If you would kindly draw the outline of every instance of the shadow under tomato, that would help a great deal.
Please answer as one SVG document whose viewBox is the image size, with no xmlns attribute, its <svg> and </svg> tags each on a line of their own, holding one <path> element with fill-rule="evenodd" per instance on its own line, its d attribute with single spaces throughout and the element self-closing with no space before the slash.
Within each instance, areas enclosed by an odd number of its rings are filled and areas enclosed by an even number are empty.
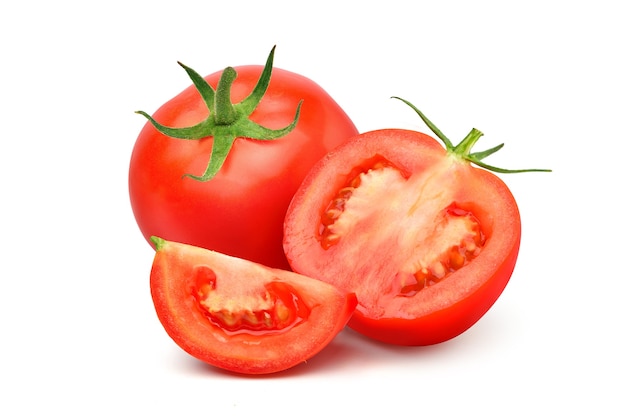
<svg viewBox="0 0 626 417">
<path fill-rule="evenodd" d="M 364 336 L 350 329 L 346 328 L 320 353 L 306 362 L 288 370 L 274 375 L 276 377 L 292 377 L 304 375 L 316 375 L 338 373 L 356 375 L 369 372 L 373 369 L 397 366 L 403 367 L 410 362 L 414 363 L 422 361 L 426 363 L 431 362 L 436 357 L 444 357 L 452 354 L 459 349 L 460 342 L 454 340 L 436 345 L 428 346 L 399 346 L 380 342 Z"/>
<path fill-rule="evenodd" d="M 506 325 L 507 320 L 489 316 L 484 318 L 476 325 L 453 339 L 438 344 L 426 346 L 399 346 L 376 341 L 364 336 L 349 328 L 344 329 L 331 343 L 315 356 L 304 362 L 284 371 L 261 375 L 247 375 L 228 371 L 209 365 L 190 356 L 178 349 L 175 353 L 177 358 L 175 366 L 197 376 L 218 375 L 226 377 L 252 379 L 269 379 L 292 378 L 311 375 L 316 376 L 340 372 L 355 374 L 379 367 L 404 367 L 407 363 L 428 365 L 439 360 L 445 362 L 461 353 L 465 355 L 473 351 L 482 351 L 487 346 L 493 346 L 499 340 L 506 339 L 512 330 L 508 329 Z"/>
</svg>

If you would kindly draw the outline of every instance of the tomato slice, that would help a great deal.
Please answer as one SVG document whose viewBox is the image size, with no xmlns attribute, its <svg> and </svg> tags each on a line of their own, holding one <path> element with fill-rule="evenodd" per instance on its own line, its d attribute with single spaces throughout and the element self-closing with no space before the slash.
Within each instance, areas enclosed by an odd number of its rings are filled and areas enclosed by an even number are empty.
<svg viewBox="0 0 626 417">
<path fill-rule="evenodd" d="M 285 221 L 284 249 L 293 270 L 357 294 L 359 304 L 348 326 L 376 340 L 403 345 L 428 345 L 451 339 L 469 328 L 487 312 L 507 285 L 515 265 L 520 243 L 521 226 L 518 208 L 510 191 L 496 175 L 476 167 L 444 148 L 430 136 L 410 130 L 386 129 L 362 134 L 329 154 L 313 168 L 292 200 Z"/>
<path fill-rule="evenodd" d="M 245 374 L 265 374 L 285 370 L 305 361 L 319 352 L 344 328 L 356 306 L 356 295 L 338 289 L 329 284 L 288 271 L 272 269 L 256 263 L 194 246 L 152 238 L 157 248 L 150 278 L 151 291 L 157 315 L 170 337 L 184 350 L 196 358 L 222 369 Z"/>
</svg>

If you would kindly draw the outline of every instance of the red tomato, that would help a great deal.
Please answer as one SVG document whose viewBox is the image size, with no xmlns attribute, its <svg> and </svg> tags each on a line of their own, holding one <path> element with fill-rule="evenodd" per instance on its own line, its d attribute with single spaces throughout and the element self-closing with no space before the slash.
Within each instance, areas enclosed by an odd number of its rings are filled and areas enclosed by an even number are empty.
<svg viewBox="0 0 626 417">
<path fill-rule="evenodd" d="M 470 148 L 482 134 L 475 129 L 456 147 L 408 102 L 446 143 L 447 151 L 431 137 L 415 131 L 388 129 L 364 133 L 330 153 L 313 168 L 294 197 L 286 217 L 284 248 L 294 271 L 322 280 L 357 294 L 359 305 L 349 324 L 355 330 L 380 341 L 405 345 L 427 345 L 441 342 L 457 336 L 475 323 L 492 306 L 507 284 L 514 268 L 520 244 L 520 216 L 513 194 L 499 178 L 486 170 L 472 166 L 471 162 L 502 172 L 522 172 L 503 170 L 486 165 L 480 160 L 501 147 L 471 154 Z"/>
<path fill-rule="evenodd" d="M 137 140 L 130 159 L 129 180 L 130 201 L 139 228 L 148 241 L 152 235 L 207 248 L 279 268 L 289 268 L 282 249 L 283 220 L 290 200 L 311 166 L 329 151 L 357 133 L 356 127 L 339 105 L 316 83 L 300 75 L 280 69 L 272 69 L 273 50 L 265 66 L 245 66 L 228 69 L 206 76 L 207 85 L 202 85 L 202 77 L 184 66 L 194 83 L 155 112 L 153 120 L 170 127 L 194 127 L 167 131 L 172 136 L 199 140 L 175 139 L 159 132 L 151 122 L 146 123 Z M 209 159 L 213 177 L 207 176 L 203 182 L 185 175 L 203 176 Z M 208 107 L 222 111 L 220 120 L 213 120 Z M 260 101 L 255 109 L 250 100 L 250 96 Z M 266 92 L 258 85 L 269 82 Z M 199 91 L 208 99 L 206 103 Z"/>
<path fill-rule="evenodd" d="M 326 283 L 287 271 L 269 268 L 249 261 L 193 246 L 152 238 L 157 248 L 152 268 L 150 283 L 152 296 L 158 317 L 169 335 L 179 346 L 191 355 L 214 366 L 234 372 L 250 374 L 265 374 L 285 370 L 309 359 L 324 348 L 344 327 L 356 306 L 356 299 L 354 293 L 346 293 Z"/>
</svg>

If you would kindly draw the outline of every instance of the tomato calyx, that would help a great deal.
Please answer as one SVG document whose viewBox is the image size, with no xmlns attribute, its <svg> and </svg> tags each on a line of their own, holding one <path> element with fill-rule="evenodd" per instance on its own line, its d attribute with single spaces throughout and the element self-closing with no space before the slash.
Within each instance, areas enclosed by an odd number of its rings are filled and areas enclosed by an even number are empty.
<svg viewBox="0 0 626 417">
<path fill-rule="evenodd" d="M 227 157 L 236 139 L 242 137 L 257 140 L 274 140 L 285 136 L 295 128 L 299 118 L 302 100 L 298 103 L 293 121 L 285 127 L 280 129 L 270 129 L 251 121 L 249 117 L 259 104 L 268 88 L 271 77 L 275 47 L 271 50 L 259 79 L 252 92 L 239 103 L 233 104 L 231 98 L 231 87 L 237 76 L 236 70 L 232 67 L 227 67 L 223 72 L 215 90 L 201 75 L 194 70 L 178 61 L 178 63 L 186 72 L 201 96 L 209 111 L 209 117 L 197 124 L 192 126 L 177 128 L 162 125 L 144 111 L 135 111 L 144 116 L 161 133 L 172 138 L 188 140 L 199 140 L 209 137 L 213 137 L 213 144 L 210 158 L 205 172 L 201 175 L 195 175 L 187 173 L 182 176 L 205 182 L 210 180 L 217 174 Z"/>
<path fill-rule="evenodd" d="M 394 95 L 392 98 L 397 99 L 403 102 L 413 109 L 429 128 L 444 144 L 448 154 L 460 160 L 469 162 L 493 172 L 502 173 L 542 172 L 551 172 L 551 169 L 506 169 L 497 167 L 487 164 L 482 161 L 485 158 L 501 149 L 504 145 L 504 143 L 498 145 L 492 148 L 483 151 L 475 152 L 471 152 L 473 147 L 483 134 L 480 130 L 473 128 L 463 140 L 455 146 L 425 115 L 410 102 Z"/>
</svg>

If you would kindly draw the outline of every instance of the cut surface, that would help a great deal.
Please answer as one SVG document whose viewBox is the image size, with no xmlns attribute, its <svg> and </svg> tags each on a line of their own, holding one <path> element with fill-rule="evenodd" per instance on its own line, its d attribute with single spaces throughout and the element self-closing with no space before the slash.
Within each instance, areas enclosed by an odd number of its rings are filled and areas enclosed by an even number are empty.
<svg viewBox="0 0 626 417">
<path fill-rule="evenodd" d="M 361 289 L 358 293 L 360 304 L 372 314 L 384 316 L 380 301 L 380 297 L 410 297 L 425 288 L 438 283 L 455 271 L 470 263 L 485 244 L 485 236 L 476 217 L 469 211 L 458 206 L 453 197 L 453 188 L 449 182 L 453 180 L 454 162 L 444 158 L 440 166 L 424 173 L 417 173 L 409 177 L 381 156 L 358 164 L 362 169 L 345 183 L 327 205 L 319 220 L 319 244 L 325 250 L 334 252 L 332 256 L 342 260 L 344 269 L 346 261 L 354 281 L 351 285 Z M 371 260 L 374 256 L 384 261 L 373 272 Z M 329 265 L 332 274 L 333 265 Z"/>
<path fill-rule="evenodd" d="M 355 295 L 336 288 L 330 284 L 288 271 L 269 268 L 259 264 L 193 246 L 159 239 L 150 279 L 151 292 L 157 314 L 167 333 L 180 347 L 193 356 L 212 365 L 231 371 L 250 374 L 260 374 L 276 372 L 290 368 L 311 358 L 327 345 L 344 327 L 353 313 L 357 303 Z"/>
<path fill-rule="evenodd" d="M 218 283 L 217 275 L 211 268 L 205 265 L 201 265 L 194 269 L 196 284 L 193 291 L 193 295 L 198 307 L 215 326 L 222 329 L 230 334 L 235 334 L 239 332 L 248 332 L 252 334 L 269 334 L 285 331 L 307 319 L 311 310 L 302 300 L 293 287 L 284 282 L 274 281 L 260 285 L 252 276 L 248 280 L 250 285 L 235 292 L 229 291 L 221 291 L 222 283 Z M 224 285 L 228 286 L 228 278 L 224 278 Z"/>
</svg>

